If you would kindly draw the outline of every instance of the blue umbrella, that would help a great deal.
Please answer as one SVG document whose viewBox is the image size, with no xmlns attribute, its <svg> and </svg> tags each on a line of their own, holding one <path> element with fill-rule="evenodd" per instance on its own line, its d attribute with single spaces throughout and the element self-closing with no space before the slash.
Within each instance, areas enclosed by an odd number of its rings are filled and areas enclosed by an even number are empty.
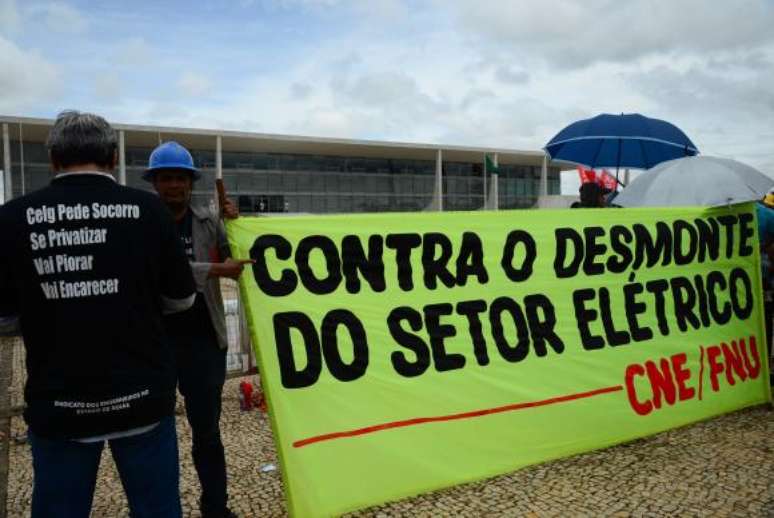
<svg viewBox="0 0 774 518">
<path fill-rule="evenodd" d="M 566 127 L 550 140 L 544 149 L 553 160 L 563 160 L 580 164 L 591 168 L 606 167 L 648 169 L 662 162 L 680 157 L 697 155 L 698 150 L 692 142 L 679 128 L 663 120 L 649 118 L 639 114 L 602 114 L 595 117 L 575 122 Z"/>
</svg>

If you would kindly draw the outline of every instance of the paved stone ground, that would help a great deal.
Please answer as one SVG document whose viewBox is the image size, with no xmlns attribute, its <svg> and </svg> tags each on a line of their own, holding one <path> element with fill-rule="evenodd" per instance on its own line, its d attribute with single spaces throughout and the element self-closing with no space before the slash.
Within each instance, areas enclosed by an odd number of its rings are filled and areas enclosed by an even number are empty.
<svg viewBox="0 0 774 518">
<path fill-rule="evenodd" d="M 462 517 L 488 516 L 567 517 L 630 516 L 634 517 L 685 516 L 774 517 L 774 412 L 766 406 L 749 409 L 619 446 L 529 468 L 480 482 L 464 485 L 354 513 L 350 517 L 390 517 L 405 516 Z M 268 419 L 260 412 L 241 412 L 238 406 L 237 389 L 239 378 L 227 382 L 224 395 L 223 431 L 229 468 L 231 507 L 242 516 L 280 517 L 286 515 L 281 478 L 278 471 L 261 472 L 261 467 L 277 461 Z M 32 475 L 29 445 L 17 441 L 26 434 L 22 420 L 13 417 L 7 504 L 9 517 L 29 516 Z M 94 517 L 128 517 L 126 502 L 110 456 L 104 454 L 94 504 Z M 184 416 L 178 415 L 181 457 L 181 488 L 185 517 L 197 517 L 198 486 L 190 455 L 190 438 Z M 14 376 L 11 392 L 11 403 L 20 401 L 21 380 Z M 23 372 L 18 353 L 14 359 L 14 373 Z"/>
<path fill-rule="evenodd" d="M 6 499 L 8 486 L 7 482 L 8 478 L 8 467 L 10 424 L 9 409 L 10 401 L 9 390 L 12 378 L 12 364 L 14 351 L 13 344 L 17 343 L 17 339 L 5 338 L 0 338 L 0 518 L 6 518 Z"/>
</svg>

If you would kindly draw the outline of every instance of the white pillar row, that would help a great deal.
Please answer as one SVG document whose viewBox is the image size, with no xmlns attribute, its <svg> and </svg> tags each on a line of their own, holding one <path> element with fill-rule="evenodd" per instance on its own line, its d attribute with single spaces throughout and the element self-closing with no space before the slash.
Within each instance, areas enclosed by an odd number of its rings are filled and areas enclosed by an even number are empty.
<svg viewBox="0 0 774 518">
<path fill-rule="evenodd" d="M 3 168 L 4 172 L 4 195 L 5 201 L 11 200 L 12 196 L 11 161 L 11 152 L 9 130 L 7 123 L 3 123 L 2 131 L 3 135 L 4 164 Z"/>
<path fill-rule="evenodd" d="M 19 122 L 19 158 L 20 170 L 21 192 L 22 196 L 26 194 L 26 181 L 25 172 L 24 149 L 23 128 L 23 124 Z"/>
<path fill-rule="evenodd" d="M 119 148 L 118 152 L 119 164 L 119 182 L 122 186 L 127 184 L 126 171 L 125 148 L 125 130 L 119 130 Z"/>
<path fill-rule="evenodd" d="M 497 173 L 493 173 L 491 176 L 490 189 L 490 195 L 489 197 L 490 201 L 489 208 L 492 210 L 499 210 L 499 177 Z M 496 167 L 499 167 L 499 162 L 498 155 L 496 152 L 493 156 L 493 162 Z"/>
<path fill-rule="evenodd" d="M 438 211 L 443 211 L 443 189 L 442 166 L 442 150 L 438 148 L 436 158 L 435 184 L 434 195 L 434 208 Z"/>
<path fill-rule="evenodd" d="M 540 183 L 540 190 L 539 192 L 540 196 L 546 196 L 548 193 L 548 189 L 547 185 L 548 181 L 547 175 L 548 169 L 548 154 L 544 152 L 541 172 Z"/>
<path fill-rule="evenodd" d="M 483 158 L 482 171 L 483 193 L 483 210 L 488 210 L 489 206 L 488 200 L 489 201 L 487 185 L 487 162 L 486 158 L 488 154 L 484 153 Z"/>
<path fill-rule="evenodd" d="M 222 139 L 221 135 L 216 135 L 216 179 L 222 179 Z"/>
</svg>

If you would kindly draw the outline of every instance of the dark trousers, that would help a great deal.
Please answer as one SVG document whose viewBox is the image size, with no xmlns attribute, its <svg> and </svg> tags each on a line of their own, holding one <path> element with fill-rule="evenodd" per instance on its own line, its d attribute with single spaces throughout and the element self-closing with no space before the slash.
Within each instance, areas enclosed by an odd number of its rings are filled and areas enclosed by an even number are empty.
<svg viewBox="0 0 774 518">
<path fill-rule="evenodd" d="M 220 431 L 221 401 L 226 369 L 226 349 L 219 349 L 217 338 L 203 298 L 199 293 L 191 310 L 165 317 L 165 325 L 168 335 L 175 346 L 178 378 L 178 388 L 184 399 L 187 419 L 192 431 L 192 456 L 199 479 L 202 492 L 200 507 L 203 517 L 223 515 L 227 505 L 227 481 L 225 457 Z"/>
<path fill-rule="evenodd" d="M 184 398 L 187 419 L 192 431 L 192 456 L 202 489 L 201 510 L 203 515 L 224 513 L 227 503 L 227 480 L 224 448 L 222 443 L 219 423 L 221 412 L 221 403 L 226 367 L 226 351 L 217 347 L 217 341 L 206 344 L 197 343 L 192 347 L 178 349 L 178 371 L 179 389 Z"/>
<path fill-rule="evenodd" d="M 181 517 L 181 507 L 179 495 L 179 468 L 177 440 L 174 418 L 169 416 L 162 419 L 156 427 L 149 431 L 138 435 L 107 440 L 128 500 L 131 516 L 140 518 L 169 517 Z M 40 437 L 30 432 L 29 437 L 32 452 L 34 476 L 31 517 L 89 518 L 100 460 L 105 441 L 83 443 L 71 440 L 54 440 Z"/>
</svg>

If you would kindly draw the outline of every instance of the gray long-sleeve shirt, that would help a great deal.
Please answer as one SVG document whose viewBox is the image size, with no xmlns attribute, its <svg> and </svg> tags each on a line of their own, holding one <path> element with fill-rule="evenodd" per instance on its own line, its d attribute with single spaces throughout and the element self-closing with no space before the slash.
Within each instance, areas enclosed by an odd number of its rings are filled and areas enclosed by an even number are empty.
<svg viewBox="0 0 774 518">
<path fill-rule="evenodd" d="M 223 225 L 216 215 L 206 208 L 202 207 L 190 206 L 192 214 L 192 232 L 194 259 L 191 263 L 191 267 L 197 290 L 203 294 L 218 341 L 218 346 L 225 350 L 228 346 L 224 307 L 220 287 L 220 278 L 208 276 L 212 264 L 221 262 L 231 255 Z"/>
</svg>

